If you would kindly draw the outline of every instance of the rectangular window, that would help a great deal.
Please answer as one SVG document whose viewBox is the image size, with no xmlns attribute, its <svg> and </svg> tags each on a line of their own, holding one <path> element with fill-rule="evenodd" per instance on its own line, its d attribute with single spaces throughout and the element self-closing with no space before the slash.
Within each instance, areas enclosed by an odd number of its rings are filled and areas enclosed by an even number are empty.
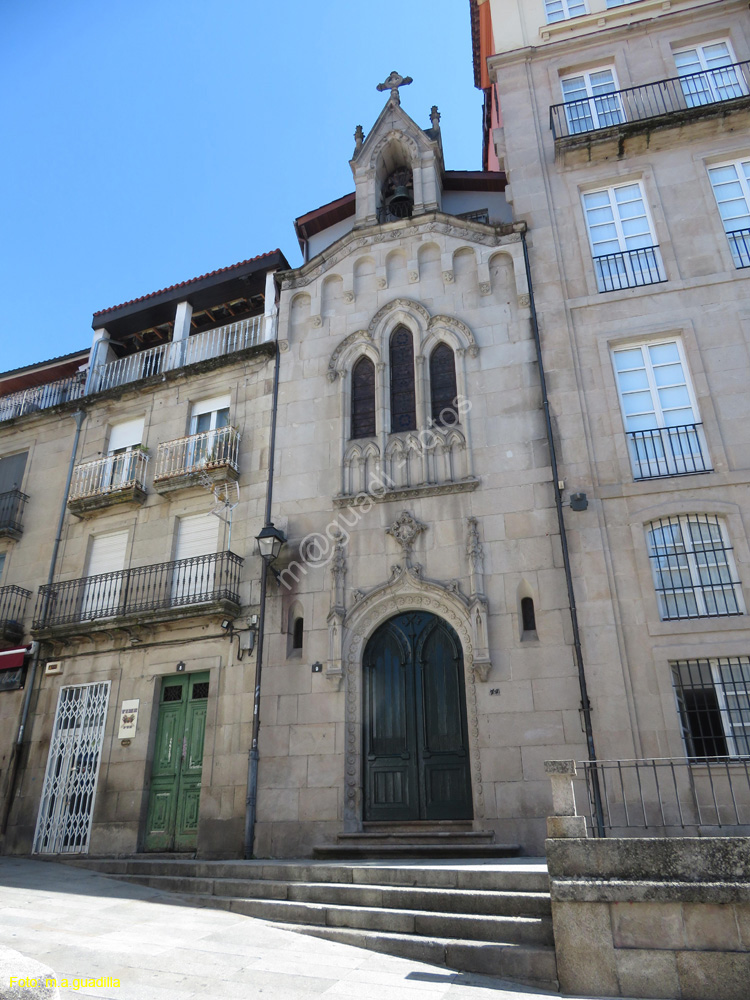
<svg viewBox="0 0 750 1000">
<path fill-rule="evenodd" d="M 178 520 L 178 525 L 172 585 L 172 603 L 177 605 L 196 603 L 213 599 L 216 564 L 215 555 L 218 549 L 219 533 L 219 520 L 209 513 L 183 517 Z"/>
<path fill-rule="evenodd" d="M 613 68 L 604 67 L 586 71 L 579 74 L 561 78 L 561 85 L 565 106 L 565 111 L 569 134 L 574 134 L 596 130 L 619 124 L 624 121 L 624 115 L 619 96 L 616 92 L 618 87 Z"/>
<path fill-rule="evenodd" d="M 81 619 L 111 617 L 119 613 L 122 581 L 127 549 L 128 530 L 96 536 L 93 538 L 90 550 L 86 577 L 87 581 L 82 591 Z"/>
<path fill-rule="evenodd" d="M 588 8 L 585 0 L 545 0 L 545 6 L 547 19 L 547 23 L 554 23 L 584 14 L 588 13 Z"/>
<path fill-rule="evenodd" d="M 674 58 L 684 98 L 688 107 L 693 107 L 730 100 L 747 94 L 748 90 L 746 82 L 739 68 L 733 65 L 736 61 L 728 41 L 718 40 L 675 51 Z"/>
<path fill-rule="evenodd" d="M 750 266 L 750 158 L 709 167 L 708 172 L 724 229 L 728 238 L 735 266 L 741 268 Z"/>
<path fill-rule="evenodd" d="M 711 471 L 705 439 L 693 390 L 689 380 L 681 342 L 674 340 L 634 345 L 613 350 L 612 357 L 623 419 L 627 436 L 634 478 L 646 479 Z"/>
<path fill-rule="evenodd" d="M 658 246 L 655 241 L 652 227 L 640 182 L 632 182 L 583 194 L 583 205 L 593 258 L 598 290 L 602 292 L 651 284 L 666 280 Z"/>
<path fill-rule="evenodd" d="M 731 550 L 723 524 L 716 515 L 694 514 L 652 521 L 647 527 L 647 539 L 661 619 L 666 620 L 705 617 L 714 617 L 744 614 L 744 604 Z"/>
<path fill-rule="evenodd" d="M 750 656 L 675 661 L 671 664 L 674 687 L 687 756 L 697 758 L 732 757 L 750 757 Z"/>
<path fill-rule="evenodd" d="M 137 447 L 143 442 L 144 418 L 140 417 L 110 426 L 107 465 L 102 474 L 101 489 L 116 489 L 136 480 L 136 467 Z"/>
</svg>

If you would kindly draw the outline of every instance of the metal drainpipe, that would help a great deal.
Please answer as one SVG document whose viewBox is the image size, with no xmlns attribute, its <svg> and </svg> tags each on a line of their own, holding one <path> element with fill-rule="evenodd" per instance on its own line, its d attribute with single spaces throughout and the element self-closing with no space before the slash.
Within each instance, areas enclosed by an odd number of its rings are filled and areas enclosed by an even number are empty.
<svg viewBox="0 0 750 1000">
<path fill-rule="evenodd" d="M 256 663 L 251 744 L 249 751 L 244 838 L 244 859 L 253 858 L 254 837 L 257 809 L 257 796 L 259 753 L 258 747 L 260 720 L 260 702 L 266 605 L 267 580 L 269 569 L 262 558 L 260 605 L 258 625 Z M 276 348 L 272 402 L 269 450 L 269 465 L 265 509 L 265 527 L 271 523 L 273 484 L 277 416 L 280 358 L 277 326 L 276 337 Z"/>
<path fill-rule="evenodd" d="M 549 451 L 557 516 L 573 635 L 575 657 L 577 668 L 588 757 L 593 766 L 590 771 L 591 779 L 591 794 L 593 801 L 597 834 L 600 838 L 605 836 L 601 794 L 592 725 L 591 706 L 587 691 L 587 686 L 567 539 L 554 438 L 552 428 L 538 321 L 536 311 L 526 233 L 522 231 L 521 235 L 531 314 L 531 325 L 534 338 Z"/>
<path fill-rule="evenodd" d="M 15 788 L 20 758 L 41 649 L 41 643 L 34 642 L 33 646 L 32 657 L 16 741 L 13 746 L 9 766 L 9 776 L 0 832 L 6 834 Z M 46 589 L 40 611 L 40 620 L 44 622 L 50 599 L 50 589 L 53 583 L 59 548 L 61 542 L 68 494 L 70 490 L 82 425 L 86 415 L 84 410 L 78 410 L 73 413 L 76 427 L 66 482 L 62 499 L 56 535 L 51 556 Z"/>
</svg>

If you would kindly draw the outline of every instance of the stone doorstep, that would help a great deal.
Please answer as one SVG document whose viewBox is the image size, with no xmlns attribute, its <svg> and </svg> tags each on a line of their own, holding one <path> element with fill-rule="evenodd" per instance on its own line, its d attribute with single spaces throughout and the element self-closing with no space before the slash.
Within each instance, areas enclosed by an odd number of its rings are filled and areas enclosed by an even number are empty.
<svg viewBox="0 0 750 1000">
<path fill-rule="evenodd" d="M 546 872 L 518 867 L 502 872 L 502 865 L 469 865 L 462 873 L 460 860 L 454 865 L 360 866 L 302 862 L 214 862 L 125 859 L 77 860 L 72 863 L 174 894 L 174 904 L 216 908 L 265 920 L 287 929 L 463 971 L 497 976 L 544 988 L 557 989 L 555 952 Z M 458 875 L 469 876 L 470 886 L 457 887 Z"/>
<path fill-rule="evenodd" d="M 298 925 L 274 922 L 273 926 L 289 931 L 311 935 L 346 944 L 413 960 L 452 968 L 458 971 L 498 977 L 533 987 L 555 991 L 559 989 L 554 948 L 550 947 L 506 944 L 493 944 L 449 938 L 428 937 L 333 927 L 307 927 L 303 929 Z"/>
<path fill-rule="evenodd" d="M 508 864 L 490 859 L 475 861 L 464 859 L 453 864 L 437 860 L 398 865 L 364 860 L 356 863 L 301 860 L 213 861 L 189 860 L 151 860 L 151 856 L 142 855 L 120 858 L 73 858 L 68 856 L 50 857 L 51 860 L 112 875 L 151 876 L 165 875 L 210 878 L 259 879 L 277 881 L 328 883 L 500 891 L 523 891 L 549 894 L 549 877 L 542 859 Z"/>
<path fill-rule="evenodd" d="M 505 916 L 549 918 L 551 914 L 551 900 L 546 892 L 510 890 L 448 889 L 417 886 L 364 885 L 353 883 L 280 881 L 271 879 L 191 878 L 176 876 L 150 876 L 116 875 L 118 879 L 169 892 L 187 892 L 200 896 L 214 896 L 218 899 L 233 898 L 277 900 L 296 902 L 372 906 L 430 912 L 469 914 L 476 916 Z"/>
</svg>

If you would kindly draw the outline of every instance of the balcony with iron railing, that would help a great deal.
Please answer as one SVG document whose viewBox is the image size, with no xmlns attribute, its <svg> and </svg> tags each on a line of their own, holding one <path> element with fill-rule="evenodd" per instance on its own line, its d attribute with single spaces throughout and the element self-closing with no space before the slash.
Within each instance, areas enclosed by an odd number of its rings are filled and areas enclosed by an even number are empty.
<svg viewBox="0 0 750 1000">
<path fill-rule="evenodd" d="M 97 393 L 188 366 L 212 361 L 260 345 L 264 336 L 264 317 L 259 315 L 247 318 L 219 327 L 194 334 L 183 340 L 167 342 L 97 366 L 92 375 L 88 393 Z M 70 377 L 0 396 L 0 422 L 38 411 L 52 408 L 83 397 L 86 383 L 86 372 L 78 372 Z"/>
<path fill-rule="evenodd" d="M 725 115 L 729 110 L 750 108 L 750 60 L 699 72 L 556 104 L 550 107 L 550 125 L 557 148 L 573 147 L 582 140 L 605 139 L 613 133 L 619 138 L 622 134 L 635 134 L 646 129 L 678 126 L 691 120 Z"/>
<path fill-rule="evenodd" d="M 27 414 L 57 406 L 84 396 L 85 373 L 78 371 L 75 375 L 45 384 L 17 391 L 0 397 L 0 422 L 7 421 Z"/>
<path fill-rule="evenodd" d="M 658 245 L 629 249 L 593 257 L 597 289 L 599 293 L 638 287 L 665 282 L 667 279 Z"/>
<path fill-rule="evenodd" d="M 169 342 L 120 358 L 97 367 L 92 379 L 91 392 L 99 392 L 156 375 L 160 375 L 167 371 L 215 359 L 259 345 L 263 336 L 263 316 L 255 316 L 193 335 L 182 340 Z"/>
<path fill-rule="evenodd" d="M 11 538 L 17 540 L 21 536 L 23 529 L 22 523 L 24 510 L 29 496 L 16 489 L 0 493 L 0 538 Z"/>
<path fill-rule="evenodd" d="M 16 586 L 5 586 L 0 588 L 0 632 L 5 640 L 18 643 L 24 634 L 23 622 L 31 592 Z"/>
<path fill-rule="evenodd" d="M 137 624 L 145 620 L 160 621 L 192 617 L 196 614 L 218 614 L 235 615 L 239 613 L 239 589 L 242 558 L 229 551 L 171 561 L 45 585 L 39 588 L 32 631 L 41 638 L 53 634 L 97 631 L 102 626 Z"/>
<path fill-rule="evenodd" d="M 631 431 L 627 432 L 628 443 L 634 479 L 640 480 L 699 474 L 713 471 L 701 423 Z"/>
<path fill-rule="evenodd" d="M 145 480 L 149 455 L 139 449 L 111 455 L 97 460 L 75 466 L 67 503 L 68 508 L 72 513 L 83 515 L 118 504 L 142 504 L 146 498 Z"/>
<path fill-rule="evenodd" d="M 239 447 L 241 436 L 235 427 L 227 426 L 158 444 L 154 481 L 154 490 L 163 494 L 194 485 L 206 476 L 212 483 L 239 479 Z"/>
</svg>

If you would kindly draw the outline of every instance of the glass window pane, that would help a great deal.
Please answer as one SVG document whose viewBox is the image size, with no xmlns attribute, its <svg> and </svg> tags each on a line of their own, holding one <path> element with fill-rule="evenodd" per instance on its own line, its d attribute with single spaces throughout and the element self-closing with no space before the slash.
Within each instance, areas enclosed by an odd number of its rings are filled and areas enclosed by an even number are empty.
<svg viewBox="0 0 750 1000">
<path fill-rule="evenodd" d="M 615 366 L 618 372 L 628 369 L 643 367 L 644 363 L 643 353 L 641 348 L 618 350 L 614 352 Z"/>
<path fill-rule="evenodd" d="M 648 377 L 645 369 L 622 372 L 619 375 L 619 382 L 622 392 L 646 389 L 648 391 Z"/>
</svg>

